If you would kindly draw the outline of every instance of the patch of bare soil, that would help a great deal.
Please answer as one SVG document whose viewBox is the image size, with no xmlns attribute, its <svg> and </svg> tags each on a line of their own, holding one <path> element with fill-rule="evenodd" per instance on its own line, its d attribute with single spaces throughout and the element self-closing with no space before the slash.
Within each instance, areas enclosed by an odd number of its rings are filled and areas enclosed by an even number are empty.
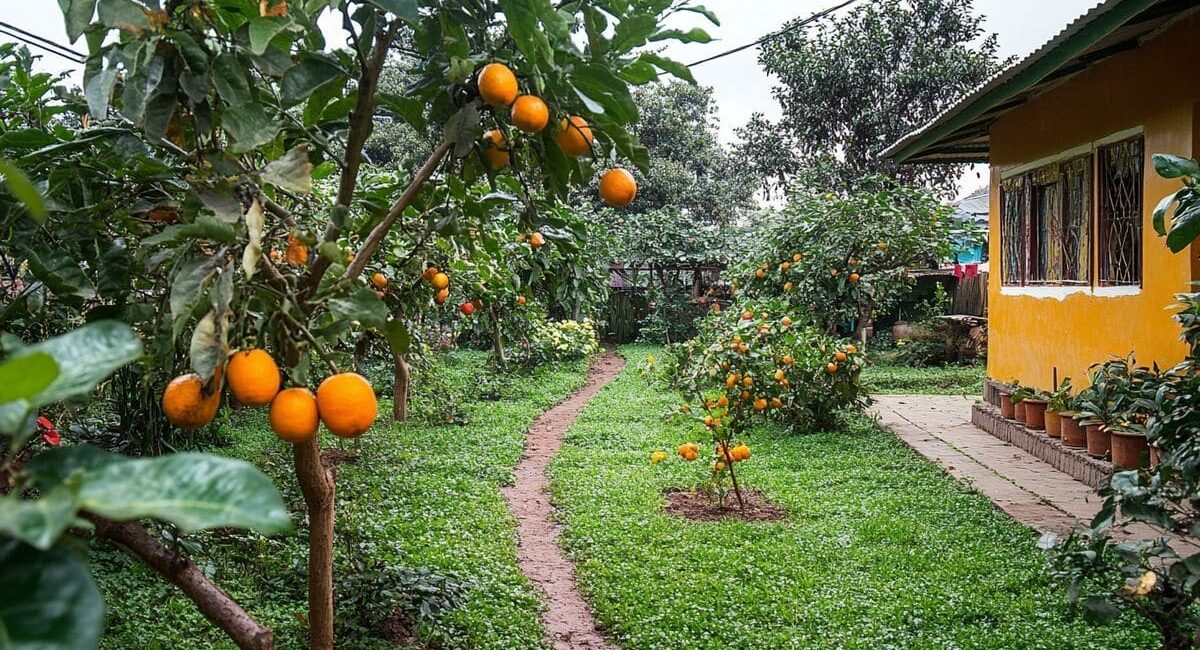
<svg viewBox="0 0 1200 650">
<path fill-rule="evenodd" d="M 393 610 L 391 615 L 383 622 L 383 634 L 385 639 L 393 645 L 400 647 L 424 647 L 415 631 L 415 627 L 411 619 L 401 608 L 397 607 Z"/>
<path fill-rule="evenodd" d="M 611 351 L 607 351 L 592 365 L 584 388 L 540 416 L 529 429 L 523 457 L 515 469 L 515 484 L 503 491 L 510 511 L 518 522 L 518 558 L 521 571 L 545 593 L 546 610 L 540 616 L 548 644 L 557 650 L 616 650 L 602 636 L 588 606 L 578 590 L 573 566 L 557 542 L 561 526 L 553 521 L 546 469 L 560 448 L 564 433 L 580 414 L 589 400 L 620 373 L 625 361 Z"/>
<path fill-rule="evenodd" d="M 327 468 L 334 467 L 343 464 L 357 464 L 359 460 L 358 454 L 348 453 L 338 449 L 326 449 L 321 452 L 321 461 L 323 466 Z"/>
<path fill-rule="evenodd" d="M 706 522 L 736 520 L 756 522 L 781 521 L 788 517 L 787 511 L 772 503 L 757 490 L 743 490 L 744 507 L 739 508 L 737 500 L 733 494 L 728 494 L 723 506 L 713 497 L 704 493 L 681 490 L 668 490 L 664 495 L 667 501 L 664 511 L 668 514 L 688 520 Z"/>
</svg>

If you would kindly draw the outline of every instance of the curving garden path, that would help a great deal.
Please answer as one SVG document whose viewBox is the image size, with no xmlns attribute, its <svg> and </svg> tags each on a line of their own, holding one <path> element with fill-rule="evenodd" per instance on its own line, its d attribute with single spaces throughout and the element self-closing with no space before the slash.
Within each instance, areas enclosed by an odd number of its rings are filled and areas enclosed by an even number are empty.
<svg viewBox="0 0 1200 650">
<path fill-rule="evenodd" d="M 521 571 L 545 593 L 546 610 L 540 614 L 547 643 L 557 650 L 615 650 L 614 646 L 605 641 L 597 627 L 590 608 L 578 590 L 573 566 L 558 543 L 560 527 L 553 519 L 546 469 L 559 450 L 564 433 L 581 413 L 588 401 L 617 376 L 626 362 L 612 350 L 607 350 L 591 367 L 584 387 L 539 417 L 530 427 L 523 456 L 515 469 L 515 485 L 503 490 L 508 508 L 518 522 L 518 559 Z"/>
</svg>

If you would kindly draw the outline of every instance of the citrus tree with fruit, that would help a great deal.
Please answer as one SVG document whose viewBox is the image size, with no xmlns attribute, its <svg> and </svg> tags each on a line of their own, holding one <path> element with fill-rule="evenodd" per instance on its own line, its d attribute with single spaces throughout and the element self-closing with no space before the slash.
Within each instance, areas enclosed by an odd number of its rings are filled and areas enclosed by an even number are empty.
<svg viewBox="0 0 1200 650">
<path fill-rule="evenodd" d="M 930 191 L 905 186 L 877 177 L 868 184 L 871 188 L 846 195 L 793 191 L 786 207 L 763 224 L 760 246 L 732 271 L 737 289 L 750 298 L 782 298 L 798 314 L 831 335 L 840 331 L 861 333 L 876 313 L 893 305 L 914 281 L 909 271 L 935 267 L 952 252 L 954 240 L 967 234 L 952 216 L 952 210 Z"/>
<path fill-rule="evenodd" d="M 743 500 L 734 465 L 751 457 L 744 438 L 757 422 L 778 422 L 801 430 L 832 426 L 839 410 L 866 406 L 866 396 L 860 384 L 860 371 L 866 361 L 856 345 L 839 342 L 793 320 L 785 301 L 773 300 L 757 302 L 745 301 L 735 310 L 713 311 L 700 323 L 698 335 L 688 342 L 668 348 L 670 377 L 687 398 L 681 412 L 702 420 L 716 455 L 708 484 L 723 502 L 726 481 L 741 504 Z M 689 441 L 677 449 L 686 462 L 699 458 L 699 446 Z"/>
<path fill-rule="evenodd" d="M 701 29 L 684 32 L 659 27 L 669 13 L 707 11 L 690 3 L 628 2 L 558 3 L 528 0 L 446 6 L 431 0 L 370 0 L 343 3 L 233 0 L 144 4 L 131 0 L 62 0 L 67 32 L 73 40 L 86 35 L 90 55 L 85 77 L 86 102 L 68 105 L 81 118 L 79 128 L 45 126 L 4 139 L 2 158 L 13 161 L 7 183 L 5 256 L 81 322 L 107 315 L 134 325 L 147 353 L 142 364 L 172 378 L 161 388 L 161 410 L 181 430 L 202 427 L 217 415 L 225 399 L 266 408 L 274 430 L 292 449 L 297 479 L 307 507 L 310 646 L 333 647 L 334 471 L 323 462 L 319 424 L 336 437 L 355 438 L 372 428 L 378 411 L 374 389 L 350 368 L 355 340 L 373 331 L 402 351 L 410 338 L 405 318 L 393 316 L 384 297 L 394 290 L 430 291 L 433 305 L 449 302 L 455 275 L 424 260 L 387 273 L 379 268 L 383 244 L 394 230 L 452 227 L 483 205 L 506 205 L 533 249 L 546 245 L 555 205 L 600 174 L 602 198 L 615 206 L 631 202 L 637 188 L 614 161 L 645 162 L 645 152 L 624 127 L 638 115 L 628 86 L 685 70 L 644 45 L 708 39 Z M 425 163 L 399 172 L 401 180 L 370 210 L 358 201 L 366 169 L 363 151 L 377 112 L 385 110 L 438 137 Z M 204 607 L 199 596 L 187 592 L 240 647 L 270 647 L 270 635 L 239 609 Z M 414 81 L 403 94 L 379 92 L 381 70 L 398 59 Z M 329 11 L 341 14 L 344 42 L 327 44 L 316 21 Z M 313 180 L 331 179 L 337 188 L 330 201 L 311 194 Z M 95 173 L 66 173 L 76 162 Z M 473 191 L 479 185 L 491 189 L 483 201 Z M 31 293 L 20 296 L 23 308 L 33 308 Z"/>
</svg>

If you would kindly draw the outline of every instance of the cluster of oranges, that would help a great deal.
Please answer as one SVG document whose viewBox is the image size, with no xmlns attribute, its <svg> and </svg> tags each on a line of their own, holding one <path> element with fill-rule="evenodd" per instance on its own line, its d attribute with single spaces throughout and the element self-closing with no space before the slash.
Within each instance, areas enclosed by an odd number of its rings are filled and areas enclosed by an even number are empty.
<svg viewBox="0 0 1200 650">
<path fill-rule="evenodd" d="M 714 450 L 714 456 L 718 458 L 719 467 L 713 468 L 720 471 L 725 469 L 723 459 L 727 458 L 735 463 L 747 460 L 751 457 L 751 450 L 746 444 L 739 444 L 729 448 L 727 455 L 724 443 L 716 443 Z M 698 460 L 700 453 L 700 445 L 696 443 L 684 443 L 677 448 L 677 452 L 683 460 L 690 462 Z M 656 464 L 666 459 L 667 453 L 660 451 L 654 451 L 651 456 L 651 462 Z"/>
<path fill-rule="evenodd" d="M 445 303 L 449 297 L 450 278 L 447 274 L 441 271 L 435 266 L 429 266 L 422 272 L 422 279 L 429 282 L 435 293 L 434 298 L 435 302 L 440 305 Z"/>
<path fill-rule="evenodd" d="M 843 350 L 839 350 L 835 352 L 831 360 L 826 366 L 826 372 L 831 375 L 837 373 L 844 363 L 849 359 L 849 355 L 857 353 L 857 347 L 851 344 L 846 346 Z"/>
<path fill-rule="evenodd" d="M 486 103 L 498 109 L 509 108 L 510 123 L 518 130 L 530 134 L 536 134 L 545 129 L 550 120 L 550 110 L 545 101 L 536 95 L 520 93 L 517 77 L 509 67 L 501 63 L 491 63 L 482 67 L 475 78 L 480 98 Z M 592 128 L 582 116 L 568 114 L 559 121 L 555 139 L 556 146 L 567 156 L 578 157 L 590 152 L 594 139 Z M 598 189 L 603 200 L 612 207 L 623 207 L 628 205 L 636 198 L 637 184 L 631 173 L 621 168 L 609 169 L 601 178 Z M 495 171 L 510 165 L 511 148 L 504 134 L 498 128 L 483 133 L 483 152 L 488 165 Z"/>
<path fill-rule="evenodd" d="M 350 372 L 335 374 L 322 381 L 315 395 L 305 387 L 294 387 L 281 390 L 281 372 L 274 359 L 265 350 L 254 348 L 232 353 L 226 364 L 217 368 L 211 381 L 207 385 L 196 372 L 182 375 L 170 381 L 162 397 L 162 407 L 169 420 L 177 427 L 190 430 L 202 427 L 214 418 L 219 408 L 223 385 L 227 382 L 234 399 L 246 406 L 269 406 L 269 419 L 272 429 L 280 439 L 293 444 L 307 441 L 317 434 L 319 423 L 323 423 L 330 432 L 339 437 L 354 438 L 368 430 L 377 417 L 377 402 L 373 388 L 363 376 Z"/>
</svg>

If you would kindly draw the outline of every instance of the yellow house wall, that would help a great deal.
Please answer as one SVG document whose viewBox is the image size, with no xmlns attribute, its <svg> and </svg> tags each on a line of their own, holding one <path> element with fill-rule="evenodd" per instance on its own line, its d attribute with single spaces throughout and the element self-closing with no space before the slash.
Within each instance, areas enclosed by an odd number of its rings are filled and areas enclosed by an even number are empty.
<svg viewBox="0 0 1200 650">
<path fill-rule="evenodd" d="M 1170 309 L 1175 294 L 1188 290 L 1194 273 L 1194 252 L 1171 253 L 1152 229 L 1152 213 L 1159 199 L 1181 187 L 1177 181 L 1164 181 L 1154 173 L 1150 156 L 1160 152 L 1192 156 L 1200 118 L 1196 108 L 1200 92 L 1200 19 L 1193 15 L 1178 22 L 1136 50 L 1117 55 L 1073 77 L 999 119 L 991 129 L 991 189 L 988 375 L 997 380 L 1050 388 L 1055 367 L 1059 378 L 1070 377 L 1078 385 L 1086 384 L 1087 369 L 1094 363 L 1133 352 L 1138 363 L 1170 365 L 1183 358 L 1185 351 Z M 1001 285 L 1000 181 L 1005 170 L 1044 159 L 1137 127 L 1144 129 L 1146 159 L 1145 163 L 1142 256 L 1142 288 L 1136 295 L 1112 296 L 1074 294 L 1063 297 L 1008 296 Z"/>
</svg>

